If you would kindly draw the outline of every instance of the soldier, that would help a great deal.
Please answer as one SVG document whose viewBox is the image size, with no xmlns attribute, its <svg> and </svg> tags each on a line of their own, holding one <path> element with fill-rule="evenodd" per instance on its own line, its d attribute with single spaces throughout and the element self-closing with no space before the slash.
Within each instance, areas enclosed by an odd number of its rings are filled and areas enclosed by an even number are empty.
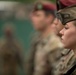
<svg viewBox="0 0 76 75">
<path fill-rule="evenodd" d="M 57 36 L 55 32 L 55 26 L 53 25 L 53 21 L 55 17 L 55 12 L 54 14 L 55 10 L 55 5 L 51 3 L 42 2 L 38 2 L 35 6 L 33 11 L 31 17 L 33 24 L 34 28 L 39 32 L 39 35 L 36 35 L 34 37 L 36 36 L 36 38 L 34 38 L 34 39 L 31 50 L 30 49 L 30 54 L 29 54 L 30 56 L 26 62 L 27 62 L 26 67 L 26 74 L 29 75 L 48 75 L 52 74 L 53 75 L 52 72 L 52 71 L 54 68 L 54 67 L 58 61 L 58 60 L 61 56 L 60 53 L 63 48 L 63 46 L 60 40 Z"/>
<path fill-rule="evenodd" d="M 64 26 L 62 24 L 60 20 L 56 17 L 53 22 L 53 24 L 55 27 L 55 32 L 57 36 L 61 37 L 61 35 L 59 33 L 60 30 L 63 29 Z"/>
<path fill-rule="evenodd" d="M 57 10 L 58 12 L 61 8 L 62 9 L 69 6 L 74 5 L 76 4 L 76 0 L 56 0 Z"/>
<path fill-rule="evenodd" d="M 65 8 L 66 7 L 73 5 L 75 5 L 76 3 L 76 1 L 74 0 L 56 0 L 56 4 L 57 10 L 58 12 Z M 56 31 L 57 35 L 59 35 L 60 37 L 59 31 L 64 27 L 58 18 L 56 14 L 56 17 L 53 23 L 56 27 Z M 56 13 L 57 15 L 57 12 Z"/>
<path fill-rule="evenodd" d="M 13 33 L 11 26 L 6 26 L 4 30 L 5 30 L 4 33 L 5 33 L 4 38 L 5 39 L 1 39 L 0 42 L 0 75 L 19 75 L 18 72 L 18 68 L 21 67 L 22 69 L 23 67 L 23 60 L 22 55 L 21 51 L 22 53 L 21 48 L 18 41 L 14 38 Z M 19 66 L 19 67 L 18 67 L 18 66 Z"/>
<path fill-rule="evenodd" d="M 72 0 L 58 0 L 56 1 L 57 9 L 58 13 L 60 11 L 66 7 L 70 6 L 71 5 L 75 5 L 76 3 L 76 1 L 74 0 L 70 1 Z M 64 61 L 68 61 L 68 59 L 66 59 L 68 55 L 69 61 L 73 56 L 74 58 L 74 54 L 73 50 L 69 49 L 65 49 L 61 51 L 61 55 L 62 55 L 60 59 L 59 64 L 62 63 L 64 63 Z M 60 21 L 58 17 L 54 20 L 54 24 L 56 27 L 56 31 L 59 37 L 61 37 L 61 33 L 60 35 L 59 32 L 64 26 Z M 62 66 L 65 70 L 65 66 L 64 68 L 61 64 L 61 66 L 59 66 L 54 67 L 57 69 L 53 70 L 53 75 L 57 75 L 58 69 L 61 67 L 62 69 Z M 58 22 L 59 22 L 59 23 L 58 24 Z M 57 65 L 58 65 L 58 64 L 57 63 Z"/>
<path fill-rule="evenodd" d="M 72 53 L 70 54 L 69 52 L 67 56 L 63 56 L 60 61 L 57 67 L 56 75 L 76 75 L 76 53 L 75 55 L 76 51 L 76 5 L 71 5 L 73 6 L 69 6 L 61 10 L 58 14 L 59 17 L 63 25 L 65 25 L 64 29 L 63 29 L 59 32 L 63 35 L 62 36 L 61 38 L 65 48 L 72 50 L 73 50 L 74 54 Z"/>
</svg>

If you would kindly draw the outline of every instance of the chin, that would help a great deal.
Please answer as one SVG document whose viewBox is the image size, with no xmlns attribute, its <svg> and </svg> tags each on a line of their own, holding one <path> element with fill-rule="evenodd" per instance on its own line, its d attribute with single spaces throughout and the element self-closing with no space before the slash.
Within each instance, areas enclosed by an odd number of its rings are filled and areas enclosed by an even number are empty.
<svg viewBox="0 0 76 75">
<path fill-rule="evenodd" d="M 63 43 L 64 48 L 68 48 L 68 45 L 67 47 L 66 42 L 65 44 L 63 40 L 60 41 Z"/>
<path fill-rule="evenodd" d="M 68 49 L 69 47 L 63 44 L 64 46 L 64 48 Z"/>
<path fill-rule="evenodd" d="M 71 49 L 71 47 L 67 45 L 64 45 L 64 48 L 69 49 Z"/>
<path fill-rule="evenodd" d="M 62 39 L 61 37 L 61 41 L 64 45 L 65 44 L 63 40 Z"/>
</svg>

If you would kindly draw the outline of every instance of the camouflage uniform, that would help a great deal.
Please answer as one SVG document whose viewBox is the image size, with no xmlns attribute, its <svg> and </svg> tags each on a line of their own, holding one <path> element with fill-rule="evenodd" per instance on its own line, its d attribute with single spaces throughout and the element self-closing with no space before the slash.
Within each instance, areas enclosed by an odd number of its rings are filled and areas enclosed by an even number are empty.
<svg viewBox="0 0 76 75">
<path fill-rule="evenodd" d="M 54 69 L 54 68 L 58 62 L 61 56 L 61 51 L 63 48 L 63 47 L 62 43 L 61 43 L 59 38 L 55 35 L 54 34 L 50 34 L 47 38 L 41 39 L 40 36 L 37 40 L 36 38 L 37 41 L 35 41 L 35 44 L 32 51 L 30 55 L 31 55 L 30 58 L 30 60 L 28 61 L 26 66 L 28 67 L 26 68 L 28 72 L 27 75 L 52 75 L 50 74 L 54 75 L 52 73 Z"/>
<path fill-rule="evenodd" d="M 70 70 L 76 63 L 76 58 L 75 58 L 73 50 L 69 50 L 65 49 L 66 50 L 63 50 L 61 54 L 62 54 L 62 57 L 61 57 L 59 62 L 56 67 L 56 69 L 54 73 L 54 75 L 65 75 L 69 69 Z M 75 75 L 75 74 L 74 73 L 74 75 Z"/>
<path fill-rule="evenodd" d="M 67 54 L 63 55 L 63 56 L 60 60 L 59 64 L 57 66 L 56 70 L 55 75 L 66 75 L 69 70 L 73 68 L 76 64 L 76 56 L 75 58 L 73 50 L 70 50 Z M 69 22 L 76 20 L 76 5 L 72 5 L 74 6 L 70 6 L 65 8 L 60 11 L 59 10 L 58 17 L 60 14 L 61 18 L 60 17 L 58 18 L 62 21 L 63 25 L 64 25 Z M 74 71 L 73 69 L 73 72 L 69 75 L 76 75 L 76 67 Z"/>
</svg>

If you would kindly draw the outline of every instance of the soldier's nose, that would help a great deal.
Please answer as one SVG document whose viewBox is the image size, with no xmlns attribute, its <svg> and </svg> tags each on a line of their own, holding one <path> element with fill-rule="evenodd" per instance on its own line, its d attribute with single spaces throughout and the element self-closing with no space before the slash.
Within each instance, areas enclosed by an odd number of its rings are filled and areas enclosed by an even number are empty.
<svg viewBox="0 0 76 75">
<path fill-rule="evenodd" d="M 64 29 L 63 29 L 58 33 L 61 35 L 65 34 L 64 33 Z"/>
</svg>

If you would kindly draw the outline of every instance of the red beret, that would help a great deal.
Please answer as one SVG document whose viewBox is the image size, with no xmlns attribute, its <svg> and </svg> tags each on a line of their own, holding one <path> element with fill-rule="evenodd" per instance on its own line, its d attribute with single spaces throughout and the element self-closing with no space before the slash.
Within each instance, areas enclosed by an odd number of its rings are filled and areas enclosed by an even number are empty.
<svg viewBox="0 0 76 75">
<path fill-rule="evenodd" d="M 66 7 L 69 6 L 76 5 L 76 0 L 60 0 L 62 4 L 66 6 Z"/>
<path fill-rule="evenodd" d="M 56 9 L 56 5 L 52 3 L 42 3 L 38 2 L 40 3 L 36 3 L 34 9 L 35 10 L 43 10 L 47 11 L 48 10 L 55 11 Z"/>
<path fill-rule="evenodd" d="M 69 6 L 76 5 L 76 0 L 56 0 L 57 10 L 59 10 Z"/>
</svg>

